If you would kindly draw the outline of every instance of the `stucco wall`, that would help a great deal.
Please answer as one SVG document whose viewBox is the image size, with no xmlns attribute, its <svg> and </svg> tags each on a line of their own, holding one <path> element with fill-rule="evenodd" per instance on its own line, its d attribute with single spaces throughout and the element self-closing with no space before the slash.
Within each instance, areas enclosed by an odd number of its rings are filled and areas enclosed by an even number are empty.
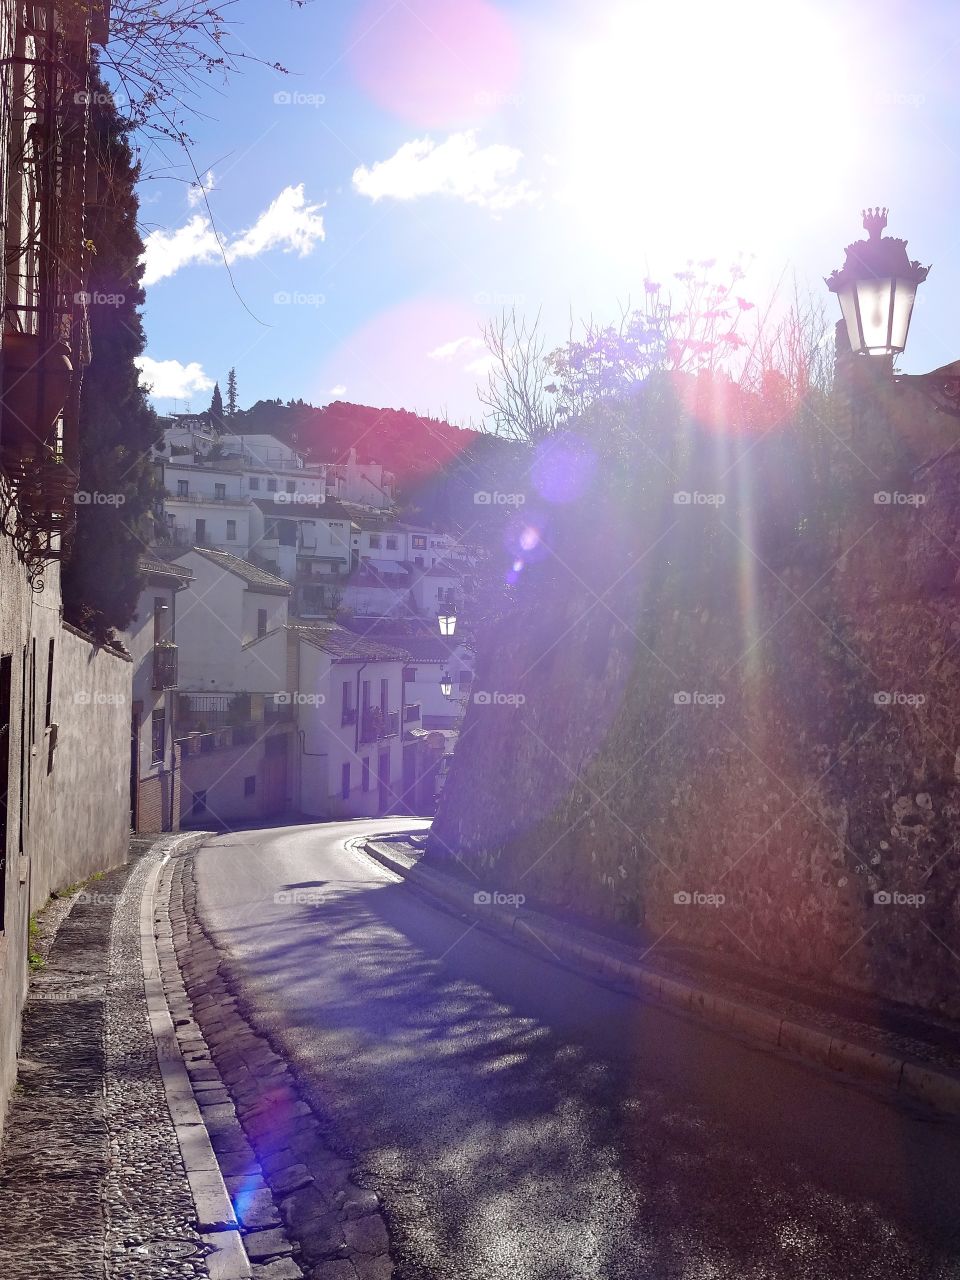
<svg viewBox="0 0 960 1280">
<path fill-rule="evenodd" d="M 7 539 L 0 537 L 0 653 L 13 655 L 4 928 L 0 937 L 0 1117 L 14 1079 L 20 1015 L 27 977 L 28 915 L 43 906 L 52 892 L 126 860 L 129 825 L 129 757 L 132 663 L 98 648 L 60 623 L 58 567 L 47 566 L 44 591 L 33 593 Z M 47 677 L 51 640 L 54 658 L 49 721 L 47 725 Z"/>
</svg>

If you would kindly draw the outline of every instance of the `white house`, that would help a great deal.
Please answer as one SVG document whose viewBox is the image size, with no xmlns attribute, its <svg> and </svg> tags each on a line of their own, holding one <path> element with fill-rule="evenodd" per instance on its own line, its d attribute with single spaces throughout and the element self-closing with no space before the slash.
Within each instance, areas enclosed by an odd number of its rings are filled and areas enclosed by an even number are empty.
<svg viewBox="0 0 960 1280">
<path fill-rule="evenodd" d="M 174 748 L 173 699 L 178 677 L 178 654 L 176 630 L 177 598 L 192 581 L 188 568 L 141 555 L 138 568 L 145 577 L 134 620 L 124 634 L 124 643 L 133 663 L 133 697 L 131 731 L 131 825 L 135 831 L 170 831 L 180 826 L 179 778 Z"/>
<path fill-rule="evenodd" d="M 166 540 L 179 547 L 206 546 L 244 556 L 251 545 L 251 500 L 244 492 L 243 476 L 239 470 L 226 461 L 199 463 L 173 460 L 163 462 L 164 508 Z"/>
<path fill-rule="evenodd" d="M 291 674 L 296 686 L 289 694 L 295 703 L 300 730 L 299 807 L 305 815 L 324 818 L 367 816 L 405 810 L 404 795 L 412 757 L 405 760 L 403 731 L 406 715 L 403 697 L 403 670 L 407 657 L 405 649 L 368 639 L 333 623 L 291 626 Z"/>
<path fill-rule="evenodd" d="M 211 827 L 258 820 L 288 811 L 293 803 L 293 766 L 296 729 L 292 707 L 275 696 L 289 689 L 286 623 L 291 586 L 280 578 L 238 557 L 206 548 L 194 548 L 175 562 L 189 571 L 192 581 L 180 600 L 177 628 L 180 668 L 175 714 L 175 735 L 181 754 L 182 822 Z"/>
<path fill-rule="evenodd" d="M 328 491 L 331 497 L 376 510 L 384 510 L 393 506 L 396 478 L 378 462 L 358 462 L 356 448 L 350 448 L 347 461 L 328 466 Z"/>
</svg>

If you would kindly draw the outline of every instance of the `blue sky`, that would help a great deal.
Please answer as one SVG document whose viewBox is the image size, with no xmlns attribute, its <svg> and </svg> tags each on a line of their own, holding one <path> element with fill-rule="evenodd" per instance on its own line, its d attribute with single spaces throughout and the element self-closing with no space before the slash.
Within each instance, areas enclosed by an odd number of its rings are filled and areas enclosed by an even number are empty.
<svg viewBox="0 0 960 1280">
<path fill-rule="evenodd" d="M 562 341 L 570 315 L 612 319 L 648 275 L 666 281 L 690 259 L 743 257 L 750 270 L 741 292 L 761 302 L 786 268 L 826 297 L 821 278 L 842 263 L 842 246 L 859 236 L 862 205 L 890 205 L 890 234 L 908 237 L 910 254 L 934 266 L 919 299 L 903 369 L 916 372 L 960 357 L 958 221 L 960 90 L 953 72 L 960 44 L 960 20 L 947 1 L 770 4 L 767 0 L 663 0 L 316 0 L 300 8 L 286 0 L 240 0 L 233 10 L 240 46 L 291 69 L 287 77 L 250 63 L 224 86 L 213 80 L 203 91 L 193 154 L 200 172 L 213 174 L 209 199 L 246 311 L 213 248 L 205 208 L 189 190 L 189 172 L 143 181 L 141 219 L 148 240 L 147 355 L 156 390 L 180 391 L 179 408 L 208 404 L 207 382 L 237 366 L 242 406 L 271 395 L 323 403 L 338 398 L 481 422 L 475 386 L 485 379 L 480 326 L 506 305 L 542 319 L 550 338 Z M 143 157 L 147 173 L 164 163 L 148 150 Z"/>
</svg>

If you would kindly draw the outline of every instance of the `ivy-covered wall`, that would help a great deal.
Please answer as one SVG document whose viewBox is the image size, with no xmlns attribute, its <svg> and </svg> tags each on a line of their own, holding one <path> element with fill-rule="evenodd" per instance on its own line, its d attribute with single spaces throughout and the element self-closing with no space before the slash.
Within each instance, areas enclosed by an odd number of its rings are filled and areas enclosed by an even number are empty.
<svg viewBox="0 0 960 1280">
<path fill-rule="evenodd" d="M 785 974 L 827 980 L 960 1016 L 960 594 L 960 464 L 954 452 L 918 468 L 870 459 L 846 441 L 834 447 L 832 467 L 854 477 L 849 508 L 839 502 L 823 523 L 816 553 L 764 558 L 775 540 L 754 537 L 761 502 L 740 488 L 739 501 L 668 510 L 660 545 L 641 527 L 641 549 L 628 538 L 629 512 L 611 527 L 593 574 L 556 572 L 532 587 L 481 641 L 475 688 L 427 857 L 448 861 L 456 853 L 493 889 L 518 892 L 635 928 L 644 940 L 715 950 Z M 674 571 L 713 542 L 727 552 L 693 592 L 664 589 L 663 563 Z M 943 438 L 927 437 L 904 452 L 937 459 Z"/>
</svg>

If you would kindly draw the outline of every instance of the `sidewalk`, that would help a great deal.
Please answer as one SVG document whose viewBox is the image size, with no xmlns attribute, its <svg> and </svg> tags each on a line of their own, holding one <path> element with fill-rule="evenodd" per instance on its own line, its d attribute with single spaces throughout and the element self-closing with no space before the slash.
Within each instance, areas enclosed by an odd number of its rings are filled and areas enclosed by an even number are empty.
<svg viewBox="0 0 960 1280">
<path fill-rule="evenodd" d="M 420 865 L 426 837 L 403 834 L 358 842 L 370 855 L 453 910 L 508 936 L 518 945 L 579 969 L 586 968 L 599 978 L 698 1017 L 738 1035 L 881 1088 L 911 1103 L 922 1103 L 949 1115 L 960 1115 L 960 1026 L 943 1019 L 854 992 L 802 983 L 724 957 L 695 953 L 691 948 L 639 945 L 635 934 L 530 903 L 519 909 L 473 901 L 479 885 L 453 874 Z"/>
<path fill-rule="evenodd" d="M 205 1248 L 194 1222 L 194 1206 L 167 1106 L 146 1010 L 139 936 L 141 897 L 149 867 L 178 837 L 132 841 L 128 864 L 91 881 L 68 900 L 54 900 L 49 908 L 61 920 L 41 969 L 34 974 L 24 1012 L 18 1082 L 8 1114 L 0 1160 L 0 1274 L 7 1280 L 100 1280 L 105 1276 L 157 1280 L 169 1276 L 206 1277 Z"/>
</svg>

